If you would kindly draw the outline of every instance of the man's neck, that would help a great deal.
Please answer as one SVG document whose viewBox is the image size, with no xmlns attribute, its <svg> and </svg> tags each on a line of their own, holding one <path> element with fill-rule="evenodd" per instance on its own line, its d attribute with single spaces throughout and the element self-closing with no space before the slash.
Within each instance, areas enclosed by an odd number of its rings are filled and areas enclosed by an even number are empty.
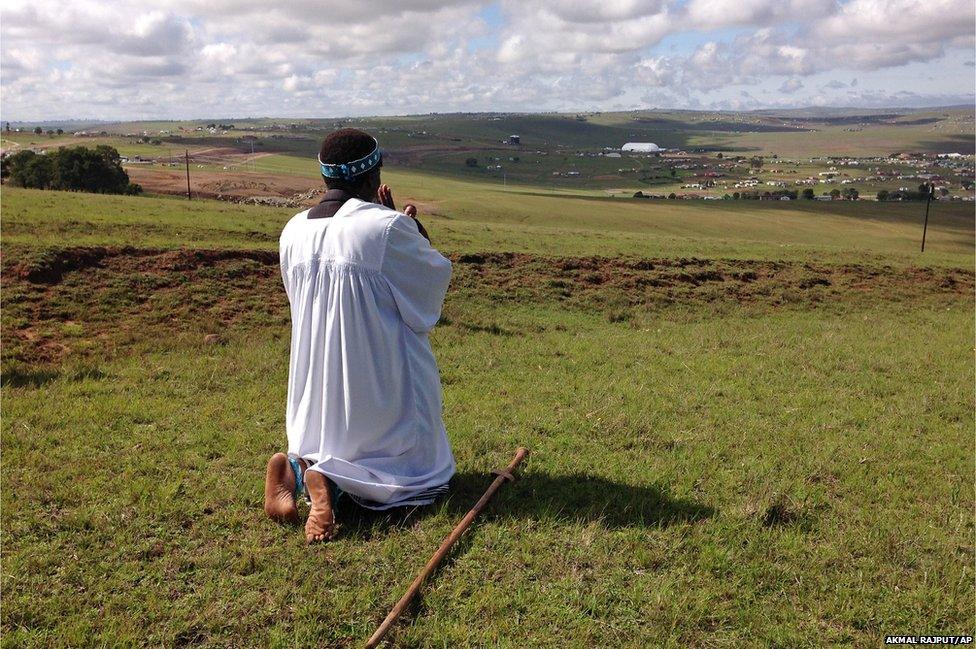
<svg viewBox="0 0 976 649">
<path fill-rule="evenodd" d="M 359 197 L 352 194 L 343 189 L 328 189 L 320 203 L 312 208 L 309 212 L 307 218 L 311 219 L 326 218 L 330 218 L 336 214 L 339 210 L 348 200 Z"/>
</svg>

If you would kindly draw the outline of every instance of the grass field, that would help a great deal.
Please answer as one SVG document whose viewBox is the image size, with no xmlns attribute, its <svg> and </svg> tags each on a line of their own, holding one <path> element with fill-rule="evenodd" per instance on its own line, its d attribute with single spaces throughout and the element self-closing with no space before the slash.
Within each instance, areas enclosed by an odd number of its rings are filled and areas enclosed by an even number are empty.
<svg viewBox="0 0 976 649">
<path fill-rule="evenodd" d="M 420 204 L 424 222 L 436 228 L 438 245 L 449 251 L 521 251 L 561 255 L 699 256 L 732 258 L 853 261 L 871 260 L 878 264 L 972 266 L 974 223 L 970 204 L 935 203 L 931 210 L 927 253 L 919 253 L 924 206 L 919 203 L 730 201 L 651 201 L 636 199 L 608 198 L 596 192 L 553 192 L 432 177 L 408 171 L 393 170 L 385 175 L 401 205 L 409 199 Z M 276 247 L 281 225 L 295 211 L 172 198 L 109 197 L 5 188 L 4 203 L 4 237 L 7 244 L 46 246 L 122 244 L 145 247 Z M 275 166 L 296 164 L 293 158 L 270 156 L 255 163 Z"/>
<path fill-rule="evenodd" d="M 289 329 L 275 251 L 278 232 L 292 211 L 165 198 L 96 196 L 3 188 L 3 225 L 2 612 L 2 646 L 360 646 L 445 535 L 520 444 L 532 449 L 520 482 L 505 488 L 389 639 L 389 646 L 871 646 L 888 634 L 972 634 L 974 590 L 973 404 L 973 214 L 962 205 L 935 206 L 925 255 L 918 254 L 919 206 L 882 204 L 662 203 L 462 182 L 391 169 L 396 198 L 417 200 L 433 240 L 454 260 L 454 275 L 442 322 L 431 336 L 444 384 L 445 420 L 460 469 L 451 499 L 429 510 L 378 517 L 347 511 L 339 541 L 308 549 L 299 528 L 273 526 L 261 512 L 264 462 L 282 446 Z"/>
</svg>

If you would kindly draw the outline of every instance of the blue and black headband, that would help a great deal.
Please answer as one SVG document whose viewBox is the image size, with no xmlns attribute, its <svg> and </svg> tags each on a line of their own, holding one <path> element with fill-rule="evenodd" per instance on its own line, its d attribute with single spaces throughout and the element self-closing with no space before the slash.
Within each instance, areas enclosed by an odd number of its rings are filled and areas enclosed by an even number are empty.
<svg viewBox="0 0 976 649">
<path fill-rule="evenodd" d="M 320 165 L 322 175 L 327 178 L 350 181 L 357 176 L 364 174 L 381 165 L 382 159 L 382 153 L 379 148 L 378 143 L 374 138 L 376 145 L 372 153 L 362 158 L 347 163 L 333 164 L 321 162 L 320 154 L 317 158 Z"/>
</svg>

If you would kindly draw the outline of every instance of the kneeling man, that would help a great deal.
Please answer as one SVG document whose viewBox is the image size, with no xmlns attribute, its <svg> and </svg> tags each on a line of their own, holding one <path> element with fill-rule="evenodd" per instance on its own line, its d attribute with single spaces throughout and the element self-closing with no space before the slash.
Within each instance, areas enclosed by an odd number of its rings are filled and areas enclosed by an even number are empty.
<svg viewBox="0 0 976 649">
<path fill-rule="evenodd" d="M 342 129 L 327 136 L 322 145 L 318 160 L 328 191 L 320 204 L 291 218 L 280 236 L 280 269 L 290 304 L 292 325 L 286 421 L 288 452 L 272 456 L 266 473 L 265 512 L 275 520 L 298 521 L 296 498 L 304 496 L 312 506 L 304 529 L 308 543 L 331 539 L 336 532 L 335 510 L 343 497 L 371 509 L 428 504 L 445 492 L 456 467 L 442 419 L 440 377 L 427 335 L 438 321 L 451 273 L 451 263 L 432 247 L 412 205 L 397 213 L 388 186 L 380 184 L 381 153 L 374 137 L 355 129 Z"/>
</svg>

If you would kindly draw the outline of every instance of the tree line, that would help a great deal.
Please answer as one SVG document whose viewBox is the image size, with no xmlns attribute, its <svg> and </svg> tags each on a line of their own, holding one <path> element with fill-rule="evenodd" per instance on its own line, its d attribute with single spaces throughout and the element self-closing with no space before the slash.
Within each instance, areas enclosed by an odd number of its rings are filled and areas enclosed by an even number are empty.
<svg viewBox="0 0 976 649">
<path fill-rule="evenodd" d="M 142 192 L 141 186 L 130 182 L 128 175 L 122 167 L 120 155 L 115 148 L 107 145 L 99 145 L 92 149 L 84 146 L 64 147 L 42 154 L 29 150 L 24 150 L 4 157 L 0 163 L 0 175 L 12 185 L 30 188 L 121 194 L 137 194 Z"/>
</svg>

